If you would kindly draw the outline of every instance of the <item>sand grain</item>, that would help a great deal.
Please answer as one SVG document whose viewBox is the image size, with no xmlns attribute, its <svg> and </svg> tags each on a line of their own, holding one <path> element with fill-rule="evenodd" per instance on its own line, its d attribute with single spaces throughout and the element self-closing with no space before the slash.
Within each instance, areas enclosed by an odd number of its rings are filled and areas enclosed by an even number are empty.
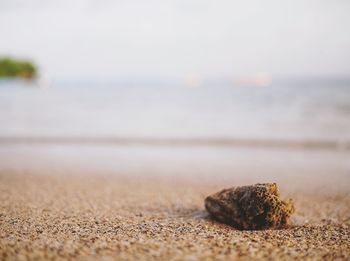
<svg viewBox="0 0 350 261">
<path fill-rule="evenodd" d="M 204 210 L 203 198 L 225 184 L 196 183 L 189 181 L 176 181 L 168 179 L 132 179 L 108 176 L 54 176 L 2 173 L 0 177 L 0 260 L 43 260 L 59 258 L 65 260 L 136 260 L 225 260 L 232 258 L 247 260 L 260 258 L 268 260 L 275 259 L 350 259 L 350 196 L 345 192 L 329 195 L 320 193 L 287 191 L 295 200 L 297 210 L 293 227 L 281 230 L 240 231 L 226 225 L 215 222 L 209 218 Z"/>
</svg>

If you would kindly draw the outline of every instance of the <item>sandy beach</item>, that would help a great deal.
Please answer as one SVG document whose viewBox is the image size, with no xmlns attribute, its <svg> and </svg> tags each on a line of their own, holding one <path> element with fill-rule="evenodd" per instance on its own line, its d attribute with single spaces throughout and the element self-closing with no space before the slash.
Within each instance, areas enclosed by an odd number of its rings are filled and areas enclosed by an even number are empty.
<svg viewBox="0 0 350 261">
<path fill-rule="evenodd" d="M 294 197 L 297 211 L 293 218 L 293 224 L 288 229 L 255 231 L 240 231 L 211 219 L 204 210 L 203 201 L 205 196 L 227 186 L 240 184 L 202 181 L 196 178 L 152 177 L 134 177 L 118 175 L 86 175 L 74 174 L 49 175 L 40 173 L 8 170 L 2 170 L 0 174 L 0 257 L 4 260 L 46 260 L 50 259 L 73 260 L 220 260 L 239 259 L 244 260 L 261 259 L 270 260 L 305 259 L 319 260 L 350 259 L 350 194 L 346 191 L 327 191 L 283 186 L 282 197 Z"/>
<path fill-rule="evenodd" d="M 55 260 L 84 261 L 143 260 L 178 261 L 243 260 L 350 260 L 350 1 L 272 1 L 201 1 L 195 0 L 111 1 L 82 0 L 78 1 L 0 0 L 0 261 L 38 261 Z"/>
</svg>

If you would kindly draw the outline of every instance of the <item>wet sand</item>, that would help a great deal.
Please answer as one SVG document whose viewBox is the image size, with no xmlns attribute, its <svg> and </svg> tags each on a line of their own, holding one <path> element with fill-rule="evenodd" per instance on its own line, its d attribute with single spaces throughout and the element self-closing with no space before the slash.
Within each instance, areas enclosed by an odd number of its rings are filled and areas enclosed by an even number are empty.
<svg viewBox="0 0 350 261">
<path fill-rule="evenodd" d="M 217 260 L 240 259 L 244 260 L 259 259 L 271 260 L 296 259 L 350 259 L 350 195 L 348 190 L 332 190 L 284 185 L 280 188 L 282 197 L 294 197 L 297 211 L 293 218 L 293 224 L 288 229 L 256 231 L 240 231 L 212 220 L 204 210 L 203 201 L 205 196 L 222 188 L 234 185 L 244 185 L 238 179 L 234 182 L 201 180 L 200 178 L 142 176 L 102 175 L 69 173 L 57 175 L 49 175 L 33 171 L 7 170 L 2 169 L 0 173 L 0 259 L 9 260 L 46 260 L 50 259 L 77 260 Z"/>
</svg>

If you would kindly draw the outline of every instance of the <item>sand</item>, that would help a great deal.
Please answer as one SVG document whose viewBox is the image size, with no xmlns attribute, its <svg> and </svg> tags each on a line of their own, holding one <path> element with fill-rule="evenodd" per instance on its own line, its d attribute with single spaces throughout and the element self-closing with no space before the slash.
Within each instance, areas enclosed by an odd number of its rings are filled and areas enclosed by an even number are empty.
<svg viewBox="0 0 350 261">
<path fill-rule="evenodd" d="M 220 260 L 239 259 L 243 260 L 262 259 L 271 260 L 308 259 L 317 260 L 350 259 L 350 194 L 345 191 L 331 192 L 316 190 L 285 188 L 281 191 L 282 196 L 295 198 L 297 212 L 293 218 L 293 225 L 286 229 L 278 230 L 248 231 L 240 231 L 211 219 L 204 210 L 203 201 L 206 195 L 233 184 L 224 184 L 193 179 L 139 177 L 83 175 L 47 175 L 6 171 L 0 171 L 0 260 L 46 260 L 51 259 L 74 260 Z"/>
</svg>

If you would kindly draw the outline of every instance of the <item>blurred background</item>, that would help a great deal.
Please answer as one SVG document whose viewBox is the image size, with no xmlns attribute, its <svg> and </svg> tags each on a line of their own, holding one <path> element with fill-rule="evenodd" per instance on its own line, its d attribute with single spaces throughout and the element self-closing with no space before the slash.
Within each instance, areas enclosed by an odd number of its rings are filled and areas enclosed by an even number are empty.
<svg viewBox="0 0 350 261">
<path fill-rule="evenodd" d="M 130 1 L 64 0 L 0 0 L 0 55 L 2 59 L 22 59 L 35 67 L 35 73 L 3 74 L 0 80 L 0 169 L 10 171 L 75 172 L 121 173 L 128 175 L 173 174 L 178 176 L 228 179 L 245 177 L 248 181 L 266 181 L 284 179 L 316 182 L 317 180 L 348 181 L 350 174 L 350 80 L 350 2 L 341 0 L 245 1 L 170 0 Z"/>
</svg>

